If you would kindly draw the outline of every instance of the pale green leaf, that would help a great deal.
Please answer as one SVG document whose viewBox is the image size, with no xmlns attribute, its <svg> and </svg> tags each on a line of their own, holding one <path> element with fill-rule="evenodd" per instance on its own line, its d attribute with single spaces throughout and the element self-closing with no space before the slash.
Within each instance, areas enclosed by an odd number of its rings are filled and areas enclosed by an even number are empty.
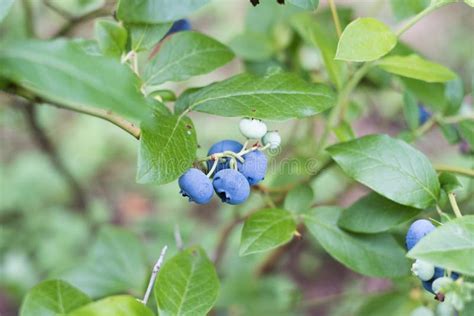
<svg viewBox="0 0 474 316">
<path fill-rule="evenodd" d="M 393 278 L 408 275 L 409 273 L 409 264 L 405 256 L 404 250 L 400 247 L 392 236 L 386 233 L 372 234 L 362 234 L 350 233 L 342 230 L 337 226 L 337 222 L 343 210 L 337 207 L 321 207 L 313 210 L 307 214 L 305 214 L 304 221 L 309 231 L 329 254 L 344 265 L 357 272 L 368 276 Z"/>
<path fill-rule="evenodd" d="M 472 7 L 474 7 L 474 0 L 464 0 L 464 2 L 468 5 Z"/>
<path fill-rule="evenodd" d="M 465 216 L 451 221 L 442 225 L 421 240 L 416 245 L 407 255 L 408 257 L 423 260 L 432 263 L 437 266 L 464 274 L 474 275 L 474 267 L 473 263 L 474 253 L 474 216 L 470 215 Z"/>
<path fill-rule="evenodd" d="M 125 48 L 127 41 L 127 30 L 122 26 L 115 22 L 110 21 L 106 20 L 97 20 L 95 26 L 95 36 L 98 42 L 100 48 L 102 52 L 105 56 L 120 57 L 125 50 Z"/>
<path fill-rule="evenodd" d="M 420 152 L 403 141 L 392 138 L 386 135 L 369 135 L 351 141 L 334 145 L 327 149 L 332 158 L 336 161 L 348 176 L 369 187 L 381 195 L 401 204 L 423 209 L 433 205 L 439 196 L 440 186 L 436 173 L 429 160 Z"/>
<path fill-rule="evenodd" d="M 172 315 L 176 316 L 185 315 L 206 315 L 211 309 L 216 302 L 220 285 L 213 263 L 208 259 L 204 251 L 198 247 L 193 247 L 183 251 L 174 257 L 165 262 L 160 271 L 157 278 L 154 290 L 155 299 L 159 310 L 160 315 Z"/>
<path fill-rule="evenodd" d="M 302 212 L 306 211 L 310 208 L 312 203 L 314 199 L 314 194 L 313 190 L 310 186 L 306 184 L 302 184 L 297 186 L 288 192 L 287 196 L 285 197 L 284 204 L 284 209 L 295 212 Z"/>
<path fill-rule="evenodd" d="M 344 30 L 340 38 L 336 54 L 336 59 L 358 62 L 370 61 L 378 59 L 391 51 L 397 43 L 397 37 L 385 24 L 373 18 L 358 18 L 347 26 Z"/>
<path fill-rule="evenodd" d="M 290 241 L 292 238 L 296 230 L 296 224 L 293 219 L 292 214 L 287 211 L 280 209 L 273 208 L 259 211 L 251 215 L 245 222 L 242 230 L 239 254 L 242 256 L 265 251 L 273 249 Z"/>
<path fill-rule="evenodd" d="M 140 302 L 134 297 L 123 295 L 118 296 L 111 296 L 84 306 L 66 315 L 69 316 L 153 316 L 154 314 L 146 305 Z"/>
</svg>

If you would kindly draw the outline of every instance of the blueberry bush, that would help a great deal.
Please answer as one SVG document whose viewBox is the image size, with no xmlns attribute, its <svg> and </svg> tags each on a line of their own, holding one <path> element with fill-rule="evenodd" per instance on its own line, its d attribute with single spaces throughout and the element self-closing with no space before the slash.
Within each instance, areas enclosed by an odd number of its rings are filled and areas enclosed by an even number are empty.
<svg viewBox="0 0 474 316">
<path fill-rule="evenodd" d="M 20 140 L 13 151 L 8 143 L 0 168 L 2 176 L 2 200 L 0 207 L 0 314 L 25 316 L 259 315 L 474 315 L 474 113 L 472 105 L 472 37 L 463 39 L 469 60 L 462 69 L 453 70 L 431 60 L 404 40 L 404 34 L 431 14 L 440 16 L 453 6 L 473 16 L 473 0 L 406 0 L 374 1 L 374 9 L 387 4 L 391 17 L 358 16 L 352 7 L 331 0 L 320 4 L 318 0 L 223 0 L 210 4 L 208 0 L 0 0 L 0 103 L 2 107 L 2 141 L 9 139 L 8 130 L 29 134 L 44 155 L 15 155 L 26 146 Z M 194 20 L 218 19 L 227 11 L 226 30 L 208 30 Z M 140 191 L 150 199 L 129 195 L 124 206 L 117 201 L 128 191 Z M 79 112 L 85 119 L 72 125 L 68 112 Z M 442 160 L 428 148 L 447 150 L 452 153 Z M 247 9 L 245 18 L 232 11 L 235 5 Z M 140 216 L 140 209 L 152 209 L 155 202 L 159 211 Z M 128 169 L 132 160 L 137 160 L 135 177 Z M 425 26 L 423 38 L 438 37 Z M 445 54 L 456 48 L 444 45 Z"/>
</svg>

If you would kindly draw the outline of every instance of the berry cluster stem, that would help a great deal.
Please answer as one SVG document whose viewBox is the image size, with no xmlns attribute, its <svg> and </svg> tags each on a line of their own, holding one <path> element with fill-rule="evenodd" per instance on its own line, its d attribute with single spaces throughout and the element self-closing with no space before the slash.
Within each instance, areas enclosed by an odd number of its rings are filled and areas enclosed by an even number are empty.
<svg viewBox="0 0 474 316">
<path fill-rule="evenodd" d="M 461 218 L 463 216 L 458 206 L 456 201 L 455 194 L 452 192 L 448 194 L 448 196 L 449 200 L 454 213 L 455 214 L 457 218 Z"/>
</svg>

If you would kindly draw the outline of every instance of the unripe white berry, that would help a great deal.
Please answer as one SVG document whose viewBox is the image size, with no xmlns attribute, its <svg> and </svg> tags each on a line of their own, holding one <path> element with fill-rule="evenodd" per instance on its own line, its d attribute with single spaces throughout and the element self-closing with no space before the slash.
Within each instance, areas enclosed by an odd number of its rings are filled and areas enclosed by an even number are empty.
<svg viewBox="0 0 474 316">
<path fill-rule="evenodd" d="M 455 314 L 455 309 L 453 305 L 450 303 L 445 301 L 440 303 L 439 303 L 437 307 L 436 308 L 436 316 L 454 316 Z"/>
<path fill-rule="evenodd" d="M 267 127 L 265 123 L 260 120 L 256 119 L 248 118 L 243 118 L 240 122 L 239 127 L 241 132 L 246 138 L 251 139 L 259 139 L 265 135 L 267 131 Z"/>
<path fill-rule="evenodd" d="M 437 278 L 437 279 L 433 281 L 432 288 L 433 292 L 437 294 L 438 293 L 439 293 L 442 288 L 445 287 L 453 282 L 453 280 L 449 277 L 440 277 L 442 278 Z"/>
<path fill-rule="evenodd" d="M 427 281 L 434 277 L 435 271 L 435 267 L 433 264 L 417 259 L 413 264 L 411 270 L 415 276 L 416 276 L 423 281 Z"/>
<path fill-rule="evenodd" d="M 279 147 L 281 143 L 281 138 L 280 134 L 276 131 L 269 131 L 263 136 L 262 141 L 263 145 L 267 145 L 269 144 L 271 149 L 275 149 Z"/>
<path fill-rule="evenodd" d="M 412 311 L 413 312 L 409 315 L 412 316 L 434 316 L 434 314 L 432 310 L 424 306 L 421 306 Z"/>
</svg>

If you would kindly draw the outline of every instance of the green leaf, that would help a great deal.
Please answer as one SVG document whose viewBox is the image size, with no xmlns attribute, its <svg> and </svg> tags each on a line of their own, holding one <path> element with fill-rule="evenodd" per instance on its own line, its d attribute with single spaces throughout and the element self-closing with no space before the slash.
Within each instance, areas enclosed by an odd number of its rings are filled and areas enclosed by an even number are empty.
<svg viewBox="0 0 474 316">
<path fill-rule="evenodd" d="M 136 236 L 125 230 L 117 228 L 105 227 L 99 233 L 97 240 L 90 250 L 83 264 L 81 264 L 62 275 L 64 279 L 94 298 L 127 291 L 131 290 L 134 293 L 141 295 L 149 273 L 148 268 L 149 270 L 144 247 Z"/>
<path fill-rule="evenodd" d="M 450 193 L 451 193 L 460 188 L 462 188 L 462 184 L 459 181 L 455 175 L 446 172 L 442 172 L 439 176 L 439 180 L 441 187 L 445 192 Z"/>
<path fill-rule="evenodd" d="M 127 24 L 126 26 L 130 34 L 131 46 L 131 50 L 138 52 L 151 49 L 156 44 L 165 36 L 170 29 L 173 23 L 147 24 L 133 23 L 131 24 Z"/>
<path fill-rule="evenodd" d="M 344 30 L 340 38 L 335 58 L 341 60 L 359 62 L 370 61 L 378 59 L 391 51 L 397 43 L 397 37 L 385 24 L 373 18 L 358 18 L 347 26 Z"/>
<path fill-rule="evenodd" d="M 464 2 L 468 5 L 472 7 L 474 7 L 474 0 L 464 0 Z"/>
<path fill-rule="evenodd" d="M 147 66 L 145 70 L 145 85 L 157 85 L 169 81 L 181 81 L 196 75 L 205 74 L 224 65 L 233 59 L 234 55 L 229 48 L 217 41 L 203 34 L 190 31 L 184 31 L 173 35 L 166 41 L 162 45 L 158 53 Z"/>
<path fill-rule="evenodd" d="M 391 278 L 409 275 L 409 264 L 405 257 L 405 253 L 392 236 L 386 233 L 372 234 L 359 234 L 346 232 L 342 230 L 337 226 L 337 222 L 343 210 L 337 207 L 321 207 L 313 210 L 304 216 L 304 221 L 309 231 L 318 241 L 325 250 L 334 258 L 351 269 L 362 274 L 375 277 L 387 277 Z"/>
<path fill-rule="evenodd" d="M 287 0 L 288 3 L 306 10 L 310 10 L 312 11 L 316 10 L 319 4 L 319 0 Z"/>
<path fill-rule="evenodd" d="M 105 57 L 87 55 L 75 42 L 63 40 L 48 41 L 31 40 L 12 43 L 0 47 L 0 74 L 25 88 L 50 101 L 74 108 L 79 107 L 96 107 L 116 112 L 139 120 L 144 118 L 148 113 L 149 109 L 145 99 L 139 91 L 140 81 L 128 66 L 122 64 L 117 60 Z"/>
<path fill-rule="evenodd" d="M 409 207 L 395 203 L 375 193 L 370 193 L 360 199 L 351 206 L 343 211 L 338 223 L 339 226 L 349 231 L 363 233 L 376 233 L 386 231 L 395 226 L 405 222 L 411 219 L 420 213 L 421 210 Z"/>
<path fill-rule="evenodd" d="M 303 184 L 297 186 L 291 190 L 290 190 L 285 198 L 284 203 L 284 209 L 295 212 L 305 212 L 310 208 L 312 203 L 314 199 L 314 193 L 312 188 L 309 185 Z"/>
<path fill-rule="evenodd" d="M 313 15 L 306 13 L 293 16 L 290 21 L 292 26 L 306 42 L 319 48 L 329 77 L 334 84 L 340 89 L 345 81 L 346 73 L 346 67 L 345 63 L 334 59 L 338 43 L 336 35 L 332 36 L 331 33 L 325 30 L 324 26 L 316 21 Z"/>
<path fill-rule="evenodd" d="M 204 251 L 198 247 L 193 247 L 183 251 L 166 262 L 161 269 L 157 278 L 154 290 L 155 299 L 157 303 L 160 315 L 207 315 L 217 300 L 220 284 L 213 263 L 208 259 Z"/>
<path fill-rule="evenodd" d="M 157 23 L 170 22 L 187 17 L 192 13 L 209 2 L 209 0 L 141 0 L 140 1 L 134 0 L 120 0 L 118 5 L 117 14 L 119 19 L 126 22 L 139 23 L 148 23 L 153 24 Z"/>
<path fill-rule="evenodd" d="M 104 299 L 94 302 L 76 310 L 71 313 L 67 314 L 67 316 L 153 316 L 154 314 L 146 305 L 140 302 L 134 297 L 123 295 L 108 297 Z"/>
<path fill-rule="evenodd" d="M 469 215 L 453 220 L 439 227 L 421 240 L 407 255 L 408 257 L 423 260 L 444 268 L 464 274 L 474 275 L 474 266 L 471 261 L 474 257 L 474 216 Z"/>
<path fill-rule="evenodd" d="M 272 57 L 275 52 L 275 48 L 271 39 L 262 33 L 257 33 L 249 31 L 245 31 L 244 33 L 238 35 L 232 39 L 229 45 L 235 54 L 245 60 L 252 61 L 261 61 L 266 60 Z"/>
<path fill-rule="evenodd" d="M 333 131 L 339 141 L 343 142 L 351 140 L 355 138 L 356 138 L 356 136 L 353 130 L 351 125 L 347 122 L 346 121 L 342 121 L 337 127 L 333 128 Z"/>
<path fill-rule="evenodd" d="M 267 251 L 273 249 L 290 241 L 292 238 L 296 230 L 296 224 L 293 219 L 292 214 L 287 211 L 280 209 L 273 208 L 271 209 L 265 209 L 252 214 L 245 222 L 242 230 L 239 254 L 241 256 Z"/>
<path fill-rule="evenodd" d="M 408 291 L 402 291 L 400 292 L 392 292 L 375 295 L 371 296 L 367 300 L 356 313 L 356 316 L 378 316 L 382 315 L 387 316 L 398 316 L 403 315 L 418 316 L 410 313 L 418 306 L 419 306 L 419 302 L 411 298 L 410 297 Z"/>
<path fill-rule="evenodd" d="M 439 111 L 443 111 L 446 107 L 447 102 L 445 95 L 445 84 L 439 83 L 430 83 L 423 81 L 401 77 L 402 81 L 407 89 L 415 95 L 418 100 L 424 104 L 433 108 Z"/>
<path fill-rule="evenodd" d="M 104 6 L 106 1 L 104 0 L 49 0 L 50 3 L 63 10 L 69 14 L 77 18 L 83 16 Z"/>
<path fill-rule="evenodd" d="M 465 120 L 459 123 L 459 130 L 462 136 L 469 144 L 473 149 L 474 147 L 474 121 Z"/>
<path fill-rule="evenodd" d="M 414 54 L 406 56 L 390 56 L 384 58 L 377 63 L 379 67 L 388 72 L 399 75 L 428 82 L 445 82 L 451 80 L 456 79 L 457 75 L 447 68 L 436 63 L 428 61 Z"/>
<path fill-rule="evenodd" d="M 439 126 L 443 134 L 443 135 L 450 145 L 451 144 L 457 144 L 460 140 L 459 132 L 458 131 L 457 127 L 453 124 L 448 124 L 438 123 Z"/>
<path fill-rule="evenodd" d="M 403 99 L 404 103 L 403 104 L 403 113 L 408 126 L 411 130 L 415 130 L 419 125 L 419 110 L 416 98 L 413 93 L 407 90 L 404 94 Z"/>
<path fill-rule="evenodd" d="M 127 30 L 116 22 L 105 20 L 97 20 L 95 26 L 95 36 L 99 44 L 100 49 L 105 56 L 120 57 L 125 50 L 125 48 L 127 41 Z"/>
<path fill-rule="evenodd" d="M 13 4 L 16 1 L 14 0 L 2 0 L 0 3 L 0 23 L 6 17 Z"/>
<path fill-rule="evenodd" d="M 241 74 L 220 82 L 215 83 L 189 95 L 185 98 L 179 98 L 176 105 L 178 111 L 184 111 L 184 109 L 230 117 L 250 117 L 273 120 L 284 120 L 292 118 L 302 118 L 312 116 L 324 111 L 334 105 L 335 99 L 333 92 L 327 86 L 307 83 L 295 75 L 286 73 L 275 73 L 262 78 L 248 74 Z"/>
<path fill-rule="evenodd" d="M 22 316 L 55 316 L 59 314 L 63 315 L 64 314 L 72 311 L 90 302 L 90 298 L 85 294 L 76 288 L 65 282 L 60 280 L 48 280 L 37 285 L 30 290 L 25 297 L 22 303 L 19 315 Z"/>
<path fill-rule="evenodd" d="M 440 187 L 436 173 L 428 159 L 420 152 L 403 141 L 392 138 L 386 135 L 369 135 L 355 140 L 334 145 L 327 149 L 332 158 L 336 161 L 346 174 L 380 194 L 400 204 L 423 209 L 433 205 L 438 198 Z"/>
<path fill-rule="evenodd" d="M 464 97 L 464 89 L 462 80 L 458 76 L 456 79 L 448 81 L 445 86 L 444 94 L 446 99 L 446 106 L 443 112 L 447 115 L 452 115 L 457 113 L 461 107 Z"/>
<path fill-rule="evenodd" d="M 401 20 L 410 17 L 419 13 L 429 6 L 432 0 L 391 0 L 391 6 L 395 16 L 399 20 Z"/>
<path fill-rule="evenodd" d="M 140 147 L 138 161 L 137 181 L 140 183 L 150 183 L 163 184 L 173 181 L 191 167 L 196 155 L 197 145 L 196 133 L 192 121 L 188 117 L 172 115 L 159 115 L 142 122 L 141 128 Z"/>
</svg>

